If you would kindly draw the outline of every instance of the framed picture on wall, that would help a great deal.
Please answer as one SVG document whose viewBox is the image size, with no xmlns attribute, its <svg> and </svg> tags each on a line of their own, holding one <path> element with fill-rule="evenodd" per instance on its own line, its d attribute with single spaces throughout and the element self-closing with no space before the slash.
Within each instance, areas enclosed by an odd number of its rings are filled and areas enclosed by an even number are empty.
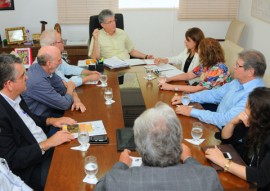
<svg viewBox="0 0 270 191">
<path fill-rule="evenodd" d="M 15 48 L 15 50 L 14 50 L 16 54 L 21 57 L 23 65 L 26 67 L 24 68 L 29 68 L 32 63 L 32 49 L 30 48 Z"/>
<path fill-rule="evenodd" d="M 3 10 L 14 10 L 14 0 L 0 0 L 0 11 Z"/>
</svg>

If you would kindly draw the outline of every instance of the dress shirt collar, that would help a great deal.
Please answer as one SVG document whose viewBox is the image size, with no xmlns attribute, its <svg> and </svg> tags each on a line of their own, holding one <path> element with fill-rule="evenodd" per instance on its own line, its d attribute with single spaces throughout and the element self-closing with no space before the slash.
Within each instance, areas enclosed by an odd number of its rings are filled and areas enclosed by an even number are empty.
<svg viewBox="0 0 270 191">
<path fill-rule="evenodd" d="M 4 94 L 5 93 L 0 92 L 0 93 L 3 97 L 11 106 L 12 107 L 14 108 L 15 106 L 20 104 L 21 100 L 21 98 L 19 95 L 16 99 L 15 97 L 15 100 L 13 100 Z"/>
<path fill-rule="evenodd" d="M 250 88 L 250 87 L 254 88 L 254 85 L 258 84 L 262 84 L 260 85 L 264 86 L 264 82 L 263 82 L 262 78 L 256 78 L 252 80 L 243 84 L 242 85 L 245 90 Z"/>
</svg>

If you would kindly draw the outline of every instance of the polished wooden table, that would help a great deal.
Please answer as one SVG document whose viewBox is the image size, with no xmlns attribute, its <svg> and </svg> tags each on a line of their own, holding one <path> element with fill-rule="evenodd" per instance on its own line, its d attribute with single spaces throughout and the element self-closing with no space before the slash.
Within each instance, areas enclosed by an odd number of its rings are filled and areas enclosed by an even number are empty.
<svg viewBox="0 0 270 191">
<path fill-rule="evenodd" d="M 93 155 L 97 157 L 99 167 L 97 177 L 99 178 L 105 175 L 110 169 L 119 159 L 120 152 L 117 152 L 116 141 L 116 128 L 124 128 L 124 123 L 118 80 L 118 72 L 132 73 L 136 74 L 144 100 L 146 108 L 153 107 L 159 100 L 169 104 L 175 92 L 159 90 L 157 86 L 157 80 L 148 81 L 143 78 L 145 75 L 145 71 L 142 65 L 126 69 L 107 70 L 108 78 L 108 86 L 112 87 L 115 103 L 109 106 L 105 105 L 103 94 L 103 89 L 94 85 L 84 85 L 77 89 L 78 94 L 81 100 L 85 105 L 87 109 L 85 113 L 66 111 L 65 115 L 73 118 L 79 122 L 99 120 L 102 120 L 106 129 L 110 142 L 106 145 L 91 145 L 87 152 L 71 150 L 70 147 L 80 145 L 76 140 L 56 147 L 53 157 L 49 173 L 46 184 L 45 190 L 49 191 L 53 190 L 86 191 L 94 190 L 94 185 L 91 185 L 81 182 L 85 176 L 84 167 L 84 156 Z M 214 133 L 218 130 L 214 125 L 204 124 L 203 138 L 207 139 L 199 146 L 192 145 L 185 141 L 182 141 L 191 148 L 193 157 L 197 159 L 201 164 L 210 166 L 200 146 L 215 145 L 221 143 L 214 138 Z M 249 184 L 245 181 L 229 173 L 222 172 L 218 172 L 219 178 L 224 190 L 251 190 Z M 178 115 L 182 125 L 184 139 L 185 138 L 192 138 L 190 134 L 192 123 L 198 121 L 198 119 Z M 138 156 L 138 153 L 132 152 L 132 156 Z M 171 107 L 175 109 L 175 105 Z"/>
</svg>

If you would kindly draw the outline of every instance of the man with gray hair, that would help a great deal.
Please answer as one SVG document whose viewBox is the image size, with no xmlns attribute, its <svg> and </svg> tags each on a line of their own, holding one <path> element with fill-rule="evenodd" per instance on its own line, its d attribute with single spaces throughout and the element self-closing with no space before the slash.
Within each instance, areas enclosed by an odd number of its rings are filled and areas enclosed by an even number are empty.
<svg viewBox="0 0 270 191">
<path fill-rule="evenodd" d="M 67 63 L 67 62 L 63 57 L 62 59 L 62 64 L 56 69 L 55 73 L 59 76 L 66 82 L 73 81 L 77 87 L 90 81 L 95 81 L 99 80 L 100 76 L 100 73 L 96 71 L 90 71 L 86 69 L 81 68 L 78 66 L 71 65 Z M 64 49 L 64 43 L 61 37 L 61 34 L 54 30 L 46 30 L 48 31 L 43 31 L 40 37 L 40 43 L 41 47 L 46 46 L 53 46 L 57 47 L 60 51 L 61 53 Z M 69 76 L 71 75 L 72 77 L 68 79 L 65 75 Z"/>
<path fill-rule="evenodd" d="M 191 155 L 190 149 L 186 145 L 182 144 L 182 127 L 173 109 L 164 103 L 158 103 L 155 107 L 147 110 L 143 113 L 135 120 L 134 128 L 134 137 L 137 150 L 142 157 L 143 165 L 139 167 L 135 167 L 129 168 L 133 160 L 129 157 L 130 151 L 126 149 L 121 153 L 119 161 L 112 168 L 104 177 L 100 179 L 95 188 L 96 191 L 114 190 L 123 191 L 145 191 L 168 190 L 202 191 L 223 190 L 220 183 L 216 172 L 213 168 L 204 166 L 198 163 Z M 180 163 L 180 158 L 183 162 L 183 164 Z"/>
<path fill-rule="evenodd" d="M 237 61 L 234 67 L 234 78 L 235 78 L 232 82 L 228 83 L 217 89 L 207 90 L 192 94 L 189 95 L 191 102 L 195 102 L 202 103 L 205 110 L 196 109 L 188 106 L 180 105 L 176 109 L 176 113 L 197 118 L 206 123 L 215 125 L 220 129 L 240 113 L 244 110 L 249 95 L 256 87 L 260 87 L 264 86 L 263 78 L 266 68 L 266 61 L 264 56 L 261 52 L 254 50 L 248 50 L 240 53 Z M 181 103 L 181 96 L 174 96 L 172 99 L 172 105 L 176 105 Z M 211 106 L 211 109 L 209 109 L 209 104 L 219 104 L 215 106 L 215 108 Z"/>
<path fill-rule="evenodd" d="M 61 63 L 61 57 L 60 50 L 53 46 L 44 46 L 39 50 L 37 58 L 37 63 L 33 64 L 28 70 L 27 91 L 22 94 L 22 95 L 31 111 L 38 116 L 49 117 L 49 116 L 58 117 L 63 115 L 63 111 L 71 108 L 71 110 L 81 110 L 82 113 L 86 110 L 85 106 L 82 104 L 77 94 L 74 90 L 76 85 L 71 81 L 64 84 L 62 80 L 59 76 L 55 74 L 56 69 Z"/>
<path fill-rule="evenodd" d="M 116 21 L 114 13 L 110 9 L 105 9 L 100 12 L 98 17 L 100 25 L 102 26 L 102 29 L 95 29 L 91 41 L 88 54 L 91 58 L 96 59 L 100 59 L 101 57 L 108 58 L 115 56 L 123 60 L 131 58 L 130 56 L 143 59 L 151 59 L 154 57 L 151 55 L 147 55 L 136 50 L 132 42 L 125 31 L 116 27 Z"/>
</svg>

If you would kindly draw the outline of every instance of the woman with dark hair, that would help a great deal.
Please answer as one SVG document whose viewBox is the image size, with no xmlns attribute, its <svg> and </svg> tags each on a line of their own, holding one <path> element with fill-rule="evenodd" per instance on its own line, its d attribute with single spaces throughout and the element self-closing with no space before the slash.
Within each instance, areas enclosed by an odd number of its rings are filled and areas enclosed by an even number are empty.
<svg viewBox="0 0 270 191">
<path fill-rule="evenodd" d="M 246 162 L 247 166 L 243 166 L 224 158 L 222 152 L 217 147 L 206 150 L 206 157 L 218 165 L 225 168 L 223 169 L 241 178 L 250 182 L 256 183 L 259 191 L 265 190 L 270 191 L 270 88 L 260 87 L 253 90 L 249 96 L 245 111 L 241 113 L 227 124 L 222 130 L 221 135 L 221 139 L 223 143 L 232 143 L 236 149 L 240 154 L 244 161 Z"/>
<path fill-rule="evenodd" d="M 210 89 L 219 87 L 226 83 L 231 81 L 231 76 L 226 65 L 224 64 L 225 60 L 223 51 L 218 41 L 212 38 L 206 38 L 200 41 L 198 54 L 199 56 L 200 64 L 191 71 L 181 74 L 172 77 L 166 78 L 166 83 L 160 85 L 160 89 L 167 90 L 177 91 L 196 92 L 207 89 Z M 173 81 L 184 81 L 194 79 L 196 78 L 199 77 L 198 85 L 194 86 L 186 85 L 172 85 L 167 83 Z"/>
<path fill-rule="evenodd" d="M 182 70 L 185 72 L 191 71 L 199 64 L 198 47 L 201 40 L 204 39 L 204 35 L 201 29 L 195 27 L 187 30 L 185 34 L 185 43 L 186 47 L 185 50 L 178 55 L 174 57 L 162 58 L 158 58 L 154 59 L 155 64 L 165 63 L 178 64 L 182 64 Z"/>
</svg>

